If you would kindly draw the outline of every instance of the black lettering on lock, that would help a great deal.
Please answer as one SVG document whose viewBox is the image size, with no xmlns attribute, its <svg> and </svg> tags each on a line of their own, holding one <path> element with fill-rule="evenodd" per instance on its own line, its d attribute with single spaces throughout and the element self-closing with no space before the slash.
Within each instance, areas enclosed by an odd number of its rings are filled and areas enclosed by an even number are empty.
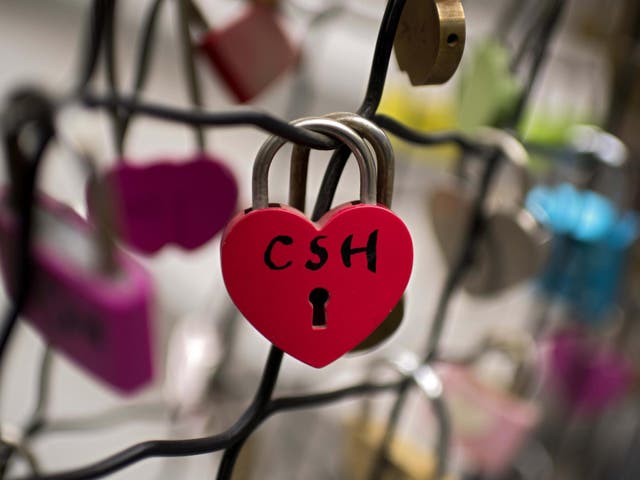
<svg viewBox="0 0 640 480">
<path fill-rule="evenodd" d="M 356 248 L 352 248 L 353 235 L 349 235 L 342 244 L 341 249 L 342 260 L 346 268 L 351 268 L 351 256 L 360 253 L 366 253 L 368 271 L 369 270 L 374 273 L 376 272 L 377 254 L 377 244 L 378 230 L 374 230 L 369 236 L 366 247 Z"/>
<path fill-rule="evenodd" d="M 104 332 L 102 327 L 98 321 L 91 314 L 84 314 L 80 317 L 73 311 L 64 309 L 56 314 L 56 322 L 60 331 L 67 335 L 78 335 L 88 341 L 93 347 L 97 348 L 101 346 L 104 341 Z"/>
<path fill-rule="evenodd" d="M 322 247 L 319 243 L 320 240 L 328 237 L 325 236 L 318 236 L 313 239 L 310 244 L 310 251 L 318 257 L 319 261 L 315 262 L 308 260 L 305 265 L 306 268 L 313 271 L 319 270 L 326 262 L 328 258 L 328 252 L 326 248 Z"/>
<path fill-rule="evenodd" d="M 290 236 L 280 235 L 271 240 L 266 249 L 264 255 L 264 262 L 269 269 L 276 270 L 282 270 L 287 268 L 292 265 L 292 261 L 288 261 L 283 265 L 276 265 L 271 258 L 271 254 L 274 247 L 276 243 L 281 243 L 285 245 L 289 245 L 293 244 L 293 240 Z"/>
</svg>

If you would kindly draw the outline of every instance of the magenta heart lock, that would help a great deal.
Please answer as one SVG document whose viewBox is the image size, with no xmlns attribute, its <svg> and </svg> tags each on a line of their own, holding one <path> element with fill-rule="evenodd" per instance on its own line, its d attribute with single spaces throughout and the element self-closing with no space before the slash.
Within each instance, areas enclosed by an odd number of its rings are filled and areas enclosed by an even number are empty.
<svg viewBox="0 0 640 480">
<path fill-rule="evenodd" d="M 383 322 L 398 302 L 406 287 L 412 269 L 413 251 L 410 233 L 400 218 L 385 206 L 376 203 L 375 168 L 370 151 L 362 139 L 353 130 L 334 120 L 322 118 L 298 121 L 294 124 L 317 130 L 340 139 L 351 148 L 359 162 L 361 174 L 361 202 L 353 202 L 335 208 L 313 223 L 299 211 L 285 205 L 268 205 L 267 173 L 273 156 L 284 143 L 283 139 L 272 137 L 263 145 L 255 161 L 253 175 L 253 207 L 235 216 L 226 228 L 221 245 L 222 272 L 227 289 L 234 303 L 251 324 L 272 343 L 300 361 L 319 368 L 331 363 L 363 341 Z"/>
<path fill-rule="evenodd" d="M 110 386 L 124 393 L 131 393 L 149 383 L 153 377 L 153 351 L 151 322 L 152 298 L 151 280 L 143 267 L 122 252 L 116 250 L 113 255 L 114 271 L 108 274 L 101 271 L 98 265 L 100 255 L 94 237 L 95 229 L 70 208 L 45 195 L 38 195 L 34 210 L 35 237 L 33 241 L 33 281 L 25 312 L 25 319 L 54 347 L 79 366 Z M 0 258 L 3 276 L 10 292 L 14 292 L 17 228 L 17 220 L 13 211 L 9 206 L 5 194 L 0 203 Z"/>
<path fill-rule="evenodd" d="M 103 180 L 112 197 L 118 235 L 128 245 L 141 253 L 154 254 L 167 245 L 176 245 L 187 250 L 193 250 L 205 244 L 221 231 L 231 217 L 236 207 L 238 191 L 234 177 L 224 163 L 202 152 L 186 162 L 178 162 L 162 159 L 149 165 L 135 166 L 122 161 L 106 173 Z M 91 218 L 95 218 L 95 202 L 89 189 L 88 201 Z"/>
</svg>

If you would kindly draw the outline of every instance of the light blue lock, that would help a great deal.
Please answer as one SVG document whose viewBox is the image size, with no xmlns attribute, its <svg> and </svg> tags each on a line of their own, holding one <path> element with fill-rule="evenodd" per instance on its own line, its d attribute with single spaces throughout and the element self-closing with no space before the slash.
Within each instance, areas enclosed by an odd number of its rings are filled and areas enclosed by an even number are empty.
<svg viewBox="0 0 640 480">
<path fill-rule="evenodd" d="M 539 283 L 544 292 L 553 297 L 560 297 L 569 304 L 576 314 L 576 318 L 593 324 L 602 321 L 615 305 L 624 271 L 629 247 L 638 237 L 639 221 L 637 214 L 632 212 L 619 214 L 614 204 L 604 196 L 591 191 L 579 191 L 569 184 L 563 184 L 553 187 L 534 187 L 527 196 L 526 206 L 535 218 L 554 233 L 549 261 L 539 278 Z"/>
</svg>

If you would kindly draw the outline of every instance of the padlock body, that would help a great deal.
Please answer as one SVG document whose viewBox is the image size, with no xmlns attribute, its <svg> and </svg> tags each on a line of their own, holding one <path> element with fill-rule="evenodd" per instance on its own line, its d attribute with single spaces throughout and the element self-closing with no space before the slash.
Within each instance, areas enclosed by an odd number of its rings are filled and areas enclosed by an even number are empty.
<svg viewBox="0 0 640 480">
<path fill-rule="evenodd" d="M 304 363 L 319 368 L 332 362 L 367 338 L 389 314 L 402 296 L 410 276 L 413 259 L 413 249 L 410 234 L 403 222 L 390 210 L 382 205 L 349 204 L 338 207 L 327 213 L 318 223 L 313 223 L 300 212 L 285 205 L 241 213 L 232 220 L 225 231 L 221 246 L 222 273 L 229 294 L 240 311 L 269 341 Z M 315 305 L 314 293 L 322 289 L 322 306 Z"/>
<path fill-rule="evenodd" d="M 580 328 L 569 327 L 554 333 L 547 341 L 547 359 L 548 382 L 552 391 L 558 394 L 563 404 L 573 412 L 583 415 L 599 415 L 622 399 L 632 386 L 634 379 L 633 368 L 631 364 L 621 353 L 606 345 L 599 345 Z"/>
<path fill-rule="evenodd" d="M 442 84 L 449 80 L 456 70 L 462 57 L 466 35 L 464 11 L 460 0 L 408 0 L 404 6 L 394 41 L 394 48 L 399 67 L 408 74 L 412 85 Z"/>
<path fill-rule="evenodd" d="M 444 393 L 451 416 L 454 439 L 464 451 L 467 458 L 476 470 L 489 475 L 502 472 L 512 461 L 539 419 L 539 411 L 536 405 L 528 400 L 519 398 L 481 382 L 476 377 L 467 367 L 443 363 L 437 365 L 436 370 L 443 383 Z"/>
<path fill-rule="evenodd" d="M 291 42 L 280 25 L 275 9 L 263 5 L 251 4 L 242 15 L 224 27 L 210 31 L 201 41 L 200 47 L 215 69 L 222 77 L 226 85 L 240 103 L 248 102 L 267 88 L 298 60 L 298 51 Z"/>
<path fill-rule="evenodd" d="M 120 162 L 104 176 L 103 180 L 115 208 L 116 232 L 124 243 L 141 253 L 152 254 L 169 245 L 175 245 L 186 250 L 193 250 L 205 244 L 224 228 L 236 208 L 238 190 L 236 182 L 230 170 L 220 160 L 205 154 L 198 154 L 187 161 L 163 158 L 148 165 L 135 165 L 128 161 Z M 94 182 L 89 186 L 87 197 L 90 219 L 98 219 L 98 202 L 92 192 L 96 186 Z"/>
<path fill-rule="evenodd" d="M 91 226 L 71 209 L 47 196 L 39 195 L 34 208 L 34 236 L 32 249 L 33 275 L 25 312 L 25 320 L 37 330 L 47 342 L 79 366 L 92 374 L 104 383 L 124 393 L 130 393 L 149 383 L 153 377 L 151 317 L 152 292 L 150 279 L 142 267 L 129 257 L 119 252 L 115 252 L 116 273 L 109 275 L 100 272 L 97 261 L 99 257 Z M 3 277 L 9 293 L 15 293 L 15 267 L 18 260 L 17 250 L 18 222 L 12 209 L 8 206 L 5 194 L 0 205 L 0 258 Z"/>
</svg>

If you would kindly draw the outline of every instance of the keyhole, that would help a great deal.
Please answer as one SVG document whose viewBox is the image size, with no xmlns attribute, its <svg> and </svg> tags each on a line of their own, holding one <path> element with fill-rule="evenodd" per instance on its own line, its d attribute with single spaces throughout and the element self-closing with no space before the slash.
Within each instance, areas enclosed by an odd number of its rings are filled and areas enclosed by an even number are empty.
<svg viewBox="0 0 640 480">
<path fill-rule="evenodd" d="M 329 292 L 324 288 L 314 288 L 309 295 L 309 300 L 313 307 L 312 327 L 315 329 L 326 329 L 326 304 L 329 298 Z"/>
</svg>

